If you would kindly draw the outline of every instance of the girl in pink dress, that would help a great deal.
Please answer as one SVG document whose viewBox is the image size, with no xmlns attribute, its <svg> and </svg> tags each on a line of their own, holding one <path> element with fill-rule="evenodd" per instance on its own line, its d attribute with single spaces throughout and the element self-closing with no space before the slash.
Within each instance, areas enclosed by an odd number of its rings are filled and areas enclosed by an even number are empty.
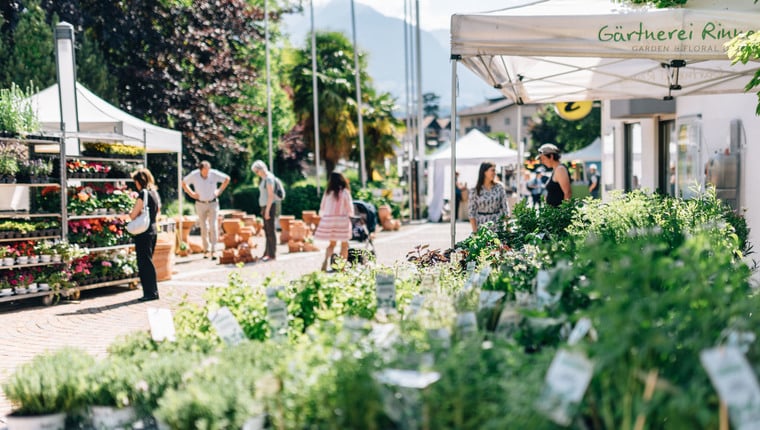
<svg viewBox="0 0 760 430">
<path fill-rule="evenodd" d="M 325 259 L 322 265 L 322 271 L 326 270 L 337 241 L 341 243 L 341 257 L 345 260 L 348 256 L 348 242 L 352 236 L 352 228 L 350 218 L 354 214 L 352 198 L 349 189 L 347 180 L 341 173 L 333 172 L 330 176 L 327 188 L 321 202 L 320 209 L 320 221 L 314 237 L 320 240 L 328 240 L 329 244 L 326 250 Z"/>
</svg>

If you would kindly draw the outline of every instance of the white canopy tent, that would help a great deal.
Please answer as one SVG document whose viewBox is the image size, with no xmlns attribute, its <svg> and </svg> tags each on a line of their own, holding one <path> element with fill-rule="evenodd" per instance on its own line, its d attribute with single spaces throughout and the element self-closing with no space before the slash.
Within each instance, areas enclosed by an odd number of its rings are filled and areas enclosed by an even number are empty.
<svg viewBox="0 0 760 430">
<path fill-rule="evenodd" d="M 97 139 L 98 134 L 119 138 L 123 136 L 127 142 L 132 141 L 144 142 L 147 153 L 182 153 L 182 134 L 177 131 L 159 127 L 137 118 L 119 109 L 96 95 L 77 82 L 76 89 L 78 118 L 79 122 L 80 138 Z M 61 115 L 58 85 L 54 84 L 31 97 L 32 105 L 38 115 L 42 131 L 52 133 L 60 132 Z"/>
<path fill-rule="evenodd" d="M 592 143 L 575 151 L 562 154 L 562 160 L 565 161 L 600 162 L 602 160 L 602 141 L 600 137 L 597 137 Z"/>
<path fill-rule="evenodd" d="M 587 100 L 607 100 L 732 93 L 740 93 L 760 65 L 756 63 L 731 65 L 723 45 L 740 32 L 755 31 L 760 21 L 760 7 L 749 0 L 689 0 L 688 7 L 662 9 L 602 0 L 526 0 L 511 3 L 513 7 L 487 13 L 451 16 L 452 88 L 455 88 L 458 61 L 517 103 L 538 103 Z M 456 101 L 453 95 L 451 116 L 456 118 Z M 452 246 L 455 239 L 455 226 L 452 221 Z"/>
<path fill-rule="evenodd" d="M 476 129 L 472 129 L 467 135 L 457 141 L 458 149 L 456 156 L 456 168 L 460 175 L 460 181 L 467 183 L 470 188 L 474 187 L 476 183 L 480 164 L 485 161 L 490 161 L 499 166 L 503 166 L 511 164 L 517 164 L 519 159 L 517 151 L 505 147 Z M 428 195 L 428 219 L 432 221 L 438 221 L 442 214 L 444 199 L 450 200 L 452 179 L 451 162 L 452 155 L 451 146 L 444 148 L 428 157 L 428 190 L 432 190 Z"/>
</svg>

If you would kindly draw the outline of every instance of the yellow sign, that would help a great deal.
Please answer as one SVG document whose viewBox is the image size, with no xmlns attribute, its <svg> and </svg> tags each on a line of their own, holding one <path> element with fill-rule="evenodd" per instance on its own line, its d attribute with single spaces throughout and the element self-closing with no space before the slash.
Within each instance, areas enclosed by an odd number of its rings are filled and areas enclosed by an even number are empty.
<svg viewBox="0 0 760 430">
<path fill-rule="evenodd" d="M 587 116 L 591 112 L 593 105 L 593 101 L 580 101 L 576 102 L 559 102 L 555 104 L 555 109 L 558 115 L 562 118 L 571 121 L 579 120 Z"/>
</svg>

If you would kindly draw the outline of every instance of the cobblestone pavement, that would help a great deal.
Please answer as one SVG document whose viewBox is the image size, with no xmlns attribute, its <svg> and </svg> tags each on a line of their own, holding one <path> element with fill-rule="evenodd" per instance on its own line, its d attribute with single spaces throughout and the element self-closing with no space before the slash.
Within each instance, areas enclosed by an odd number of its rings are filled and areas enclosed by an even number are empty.
<svg viewBox="0 0 760 430">
<path fill-rule="evenodd" d="M 69 346 L 81 347 L 97 357 L 105 356 L 107 346 L 119 337 L 133 332 L 148 329 L 147 308 L 160 306 L 174 309 L 184 298 L 193 302 L 201 302 L 204 290 L 209 286 L 224 285 L 230 272 L 237 271 L 252 285 L 259 285 L 267 276 L 276 275 L 286 282 L 319 269 L 323 258 L 323 252 L 289 253 L 286 245 L 279 245 L 277 260 L 250 264 L 239 268 L 234 265 L 220 265 L 196 255 L 177 260 L 172 279 L 159 283 L 160 301 L 141 303 L 136 300 L 142 295 L 140 288 L 132 290 L 122 287 L 107 287 L 83 291 L 78 301 L 64 301 L 52 306 L 43 306 L 38 298 L 0 304 L 0 381 L 4 380 L 16 367 L 43 352 Z M 395 232 L 378 232 L 375 241 L 376 253 L 381 264 L 392 264 L 403 259 L 416 245 L 429 244 L 432 249 L 450 247 L 450 225 L 446 223 L 412 223 Z M 461 240 L 469 234 L 469 224 L 457 223 L 457 240 Z M 0 392 L 0 417 L 7 415 L 12 407 Z M 260 255 L 263 249 L 263 237 L 256 237 L 258 248 L 254 255 Z M 351 242 L 352 247 L 364 245 Z M 325 244 L 316 243 L 324 249 Z"/>
</svg>

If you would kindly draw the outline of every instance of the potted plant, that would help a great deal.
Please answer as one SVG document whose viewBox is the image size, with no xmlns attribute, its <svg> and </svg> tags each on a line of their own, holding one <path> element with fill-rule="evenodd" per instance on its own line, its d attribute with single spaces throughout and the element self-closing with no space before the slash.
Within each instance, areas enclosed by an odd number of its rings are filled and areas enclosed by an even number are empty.
<svg viewBox="0 0 760 430">
<path fill-rule="evenodd" d="M 0 279 L 0 296 L 8 296 L 13 294 L 13 287 L 7 279 L 3 278 L 4 279 Z"/>
<path fill-rule="evenodd" d="M 12 430 L 32 421 L 37 423 L 28 428 L 63 430 L 66 414 L 74 412 L 82 406 L 82 395 L 85 385 L 84 376 L 94 363 L 94 359 L 83 350 L 72 348 L 64 348 L 55 352 L 37 356 L 31 361 L 19 367 L 2 385 L 3 392 L 15 409 L 6 419 L 9 430 Z"/>
<path fill-rule="evenodd" d="M 39 261 L 42 263 L 47 263 L 51 261 L 53 250 L 53 246 L 52 242 L 48 241 L 40 241 L 35 244 L 35 252 L 39 257 Z"/>
<path fill-rule="evenodd" d="M 19 166 L 16 158 L 13 154 L 5 153 L 0 155 L 0 183 L 16 183 L 15 175 L 19 172 Z"/>
<path fill-rule="evenodd" d="M 141 379 L 139 368 L 135 363 L 118 356 L 111 356 L 93 366 L 86 376 L 87 386 L 84 397 L 89 407 L 93 427 L 98 429 L 103 428 L 117 428 L 127 426 L 136 420 L 136 413 L 134 405 L 138 383 Z"/>
</svg>

